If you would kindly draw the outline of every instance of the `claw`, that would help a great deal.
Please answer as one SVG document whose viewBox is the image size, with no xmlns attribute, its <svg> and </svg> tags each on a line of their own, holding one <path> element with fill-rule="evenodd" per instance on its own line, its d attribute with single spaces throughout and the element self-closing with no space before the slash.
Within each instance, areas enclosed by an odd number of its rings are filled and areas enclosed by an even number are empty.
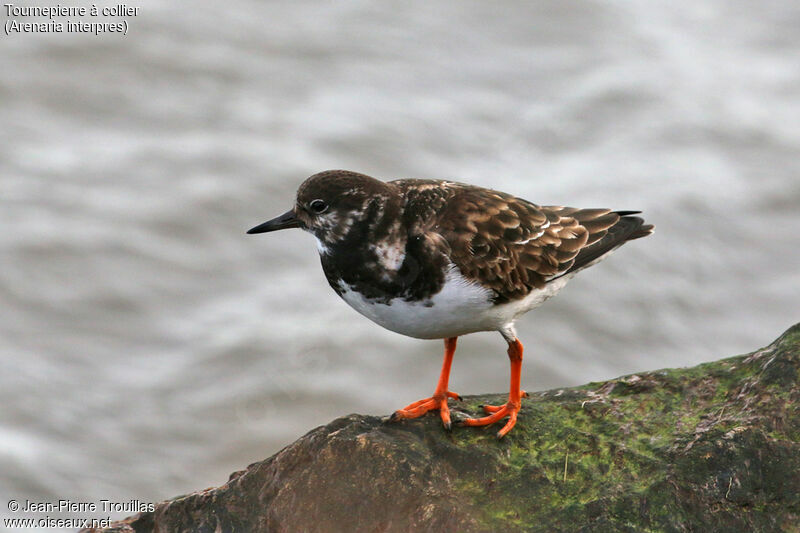
<svg viewBox="0 0 800 533">
<path fill-rule="evenodd" d="M 519 403 L 509 401 L 505 404 L 501 406 L 484 406 L 484 409 L 489 415 L 479 418 L 468 418 L 462 421 L 462 425 L 467 426 L 483 426 L 492 424 L 497 422 L 508 416 L 509 419 L 503 428 L 497 434 L 498 438 L 504 437 L 515 425 L 517 418 L 517 414 L 520 408 Z"/>
<path fill-rule="evenodd" d="M 449 408 L 447 402 L 449 397 L 458 396 L 454 393 L 447 392 L 440 396 L 438 395 L 413 402 L 404 408 L 394 412 L 389 419 L 393 422 L 402 419 L 411 419 L 420 417 L 430 411 L 438 410 L 445 429 L 450 430 L 452 427 Z"/>
<path fill-rule="evenodd" d="M 480 406 L 484 412 L 488 414 L 492 414 L 497 412 L 503 408 L 503 406 L 483 405 Z"/>
<path fill-rule="evenodd" d="M 516 423 L 518 410 L 519 408 L 515 411 L 511 411 L 510 414 L 509 419 L 505 426 L 497 433 L 497 438 L 501 439 L 513 428 Z"/>
</svg>

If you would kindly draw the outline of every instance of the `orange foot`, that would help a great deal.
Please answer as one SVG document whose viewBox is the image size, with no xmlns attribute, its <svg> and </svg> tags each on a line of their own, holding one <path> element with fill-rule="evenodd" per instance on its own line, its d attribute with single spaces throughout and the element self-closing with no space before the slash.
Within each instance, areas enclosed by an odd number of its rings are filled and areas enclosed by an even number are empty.
<svg viewBox="0 0 800 533">
<path fill-rule="evenodd" d="M 517 416 L 521 406 L 520 401 L 513 401 L 510 399 L 506 404 L 498 406 L 490 405 L 483 405 L 482 408 L 489 415 L 481 418 L 469 418 L 459 421 L 459 425 L 466 426 L 486 426 L 498 422 L 507 416 L 510 418 L 505 425 L 497 434 L 497 438 L 503 438 L 514 426 L 517 420 Z M 520 397 L 529 397 L 525 391 L 521 391 Z"/>
<path fill-rule="evenodd" d="M 456 393 L 449 391 L 445 391 L 443 395 L 437 395 L 414 402 L 403 408 L 393 413 L 390 418 L 390 421 L 396 421 L 402 419 L 411 419 L 420 417 L 432 410 L 438 410 L 445 428 L 449 430 L 452 426 L 447 399 L 452 398 L 460 401 L 461 397 Z"/>
<path fill-rule="evenodd" d="M 492 424 L 499 421 L 508 416 L 509 418 L 505 425 L 497 434 L 497 438 L 502 438 L 515 426 L 521 405 L 521 398 L 528 396 L 520 387 L 521 369 L 523 350 L 522 344 L 517 338 L 513 338 L 508 341 L 509 346 L 508 351 L 511 366 L 509 399 L 507 403 L 501 406 L 484 405 L 483 409 L 489 415 L 481 418 L 468 418 L 460 421 L 458 425 L 467 426 L 483 426 Z"/>
<path fill-rule="evenodd" d="M 459 395 L 448 390 L 448 383 L 450 370 L 457 343 L 457 337 L 452 337 L 444 340 L 445 349 L 444 354 L 444 359 L 440 377 L 432 397 L 423 399 L 413 403 L 400 410 L 393 413 L 389 420 L 394 421 L 402 419 L 411 419 L 419 417 L 432 410 L 438 410 L 443 423 L 446 429 L 451 429 L 451 422 L 449 408 L 447 404 L 447 398 L 462 399 Z"/>
</svg>

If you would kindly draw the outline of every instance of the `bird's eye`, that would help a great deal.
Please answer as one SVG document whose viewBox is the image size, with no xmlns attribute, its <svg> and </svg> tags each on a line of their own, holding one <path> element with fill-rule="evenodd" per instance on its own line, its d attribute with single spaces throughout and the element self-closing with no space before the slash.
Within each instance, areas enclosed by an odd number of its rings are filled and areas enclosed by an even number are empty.
<svg viewBox="0 0 800 533">
<path fill-rule="evenodd" d="M 320 214 L 327 210 L 328 204 L 324 201 L 320 199 L 317 199 L 310 202 L 309 206 L 314 213 Z"/>
</svg>

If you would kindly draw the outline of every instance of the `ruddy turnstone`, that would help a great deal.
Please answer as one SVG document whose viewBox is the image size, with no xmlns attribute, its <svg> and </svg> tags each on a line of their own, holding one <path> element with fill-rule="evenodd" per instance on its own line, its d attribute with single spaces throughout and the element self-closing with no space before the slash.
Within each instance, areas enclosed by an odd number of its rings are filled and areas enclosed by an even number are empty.
<svg viewBox="0 0 800 533">
<path fill-rule="evenodd" d="M 251 234 L 300 227 L 316 237 L 323 270 L 333 290 L 358 312 L 387 329 L 420 339 L 444 339 L 444 363 L 434 394 L 393 413 L 392 420 L 415 418 L 437 409 L 446 429 L 452 427 L 447 398 L 460 398 L 447 387 L 458 336 L 481 331 L 499 331 L 507 342 L 511 369 L 510 390 L 506 405 L 483 407 L 487 416 L 461 420 L 463 426 L 485 426 L 509 417 L 497 436 L 504 437 L 515 425 L 524 392 L 519 388 L 523 348 L 514 328 L 515 320 L 559 292 L 576 273 L 600 261 L 627 241 L 650 235 L 654 229 L 631 211 L 541 206 L 502 192 L 451 181 L 406 179 L 384 182 L 362 174 L 336 169 L 315 174 L 300 184 L 293 209 L 247 231 Z"/>
</svg>

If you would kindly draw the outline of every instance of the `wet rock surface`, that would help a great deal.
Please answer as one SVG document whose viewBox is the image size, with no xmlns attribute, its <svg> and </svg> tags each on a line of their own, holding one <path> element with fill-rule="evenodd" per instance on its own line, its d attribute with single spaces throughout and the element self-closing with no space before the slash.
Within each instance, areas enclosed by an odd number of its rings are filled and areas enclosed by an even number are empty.
<svg viewBox="0 0 800 533">
<path fill-rule="evenodd" d="M 350 415 L 313 430 L 268 459 L 234 473 L 226 484 L 161 502 L 154 511 L 130 517 L 102 531 L 108 532 L 439 531 L 631 532 L 636 531 L 800 531 L 800 323 L 769 346 L 752 353 L 684 369 L 658 370 L 568 389 L 533 393 L 525 400 L 517 426 L 503 441 L 495 439 L 496 427 L 443 429 L 436 412 L 419 419 L 388 424 L 377 417 Z M 454 414 L 478 415 L 480 403 L 504 403 L 505 395 L 468 396 L 461 402 L 450 401 Z"/>
</svg>

